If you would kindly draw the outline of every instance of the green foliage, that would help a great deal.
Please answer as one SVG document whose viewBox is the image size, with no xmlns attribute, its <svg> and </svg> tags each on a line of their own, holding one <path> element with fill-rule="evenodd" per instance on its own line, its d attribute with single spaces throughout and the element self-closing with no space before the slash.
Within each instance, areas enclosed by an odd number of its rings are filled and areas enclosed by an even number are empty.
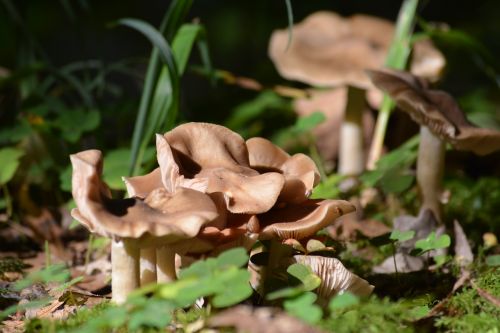
<svg viewBox="0 0 500 333">
<path fill-rule="evenodd" d="M 414 137 L 396 149 L 385 155 L 377 162 L 375 170 L 366 172 L 360 177 L 361 181 L 368 187 L 379 187 L 386 193 L 394 193 L 398 194 L 408 190 L 413 183 L 415 178 L 414 174 L 408 169 L 416 162 L 419 137 Z"/>
<path fill-rule="evenodd" d="M 339 198 L 341 192 L 338 186 L 339 184 L 345 177 L 341 175 L 336 174 L 332 174 L 325 179 L 313 189 L 313 192 L 311 196 L 312 199 L 328 199 Z"/>
<path fill-rule="evenodd" d="M 21 290 L 27 287 L 36 283 L 47 283 L 51 282 L 60 283 L 67 281 L 70 276 L 69 272 L 65 266 L 60 264 L 55 265 L 51 265 L 42 269 L 38 271 L 33 272 L 29 274 L 23 279 L 17 282 L 15 286 L 17 290 Z"/>
<path fill-rule="evenodd" d="M 500 266 L 500 255 L 491 255 L 487 257 L 485 261 L 488 266 Z"/>
<path fill-rule="evenodd" d="M 283 304 L 284 308 L 289 314 L 298 318 L 306 322 L 311 324 L 316 323 L 322 318 L 323 314 L 322 310 L 318 305 L 314 304 L 317 298 L 316 294 L 309 292 L 305 292 L 296 297 L 291 299 L 287 299 Z"/>
<path fill-rule="evenodd" d="M 7 147 L 0 149 L 0 159 L 1 163 L 0 168 L 0 185 L 3 185 L 10 181 L 14 175 L 18 167 L 20 162 L 20 158 L 25 154 L 21 149 Z"/>
<path fill-rule="evenodd" d="M 500 179 L 497 177 L 482 177 L 476 180 L 460 177 L 462 178 L 454 178 L 445 180 L 444 186 L 452 193 L 449 203 L 444 206 L 444 215 L 453 219 L 459 220 L 466 228 L 474 226 L 470 231 L 476 233 L 482 230 L 492 231 L 496 233 L 500 231 Z"/>
<path fill-rule="evenodd" d="M 287 269 L 288 274 L 292 277 L 300 281 L 299 285 L 288 287 L 269 293 L 266 297 L 269 300 L 275 300 L 281 298 L 293 298 L 306 292 L 311 291 L 317 288 L 321 283 L 321 279 L 317 275 L 312 272 L 311 268 L 305 265 L 296 263 L 289 266 Z"/>
<path fill-rule="evenodd" d="M 342 333 L 353 332 L 368 332 L 372 333 L 399 332 L 417 332 L 412 323 L 413 320 L 421 317 L 424 312 L 422 306 L 417 306 L 406 304 L 400 301 L 392 302 L 388 299 L 379 299 L 374 296 L 365 301 L 357 302 L 349 296 L 339 295 L 330 302 L 330 317 L 320 323 L 321 327 L 329 331 Z"/>
<path fill-rule="evenodd" d="M 63 138 L 68 142 L 75 143 L 80 139 L 82 134 L 96 129 L 100 123 L 100 113 L 95 110 L 86 111 L 82 109 L 76 109 L 72 110 L 66 110 L 59 114 L 58 118 L 53 121 L 52 125 L 59 129 Z"/>
<path fill-rule="evenodd" d="M 413 230 L 403 231 L 397 230 L 393 230 L 391 233 L 389 238 L 392 240 L 399 242 L 403 242 L 411 239 L 414 238 L 415 234 L 415 231 Z"/>
<path fill-rule="evenodd" d="M 466 333 L 481 332 L 498 332 L 500 329 L 500 323 L 497 318 L 500 318 L 500 308 L 494 305 L 478 294 L 474 288 L 470 287 L 466 287 L 453 296 L 447 305 L 449 311 L 443 316 L 436 319 L 436 326 L 444 332 L 462 332 Z M 486 270 L 478 277 L 476 282 L 479 287 L 497 298 L 500 297 L 500 271 L 498 267 L 494 267 Z"/>
<path fill-rule="evenodd" d="M 427 252 L 433 250 L 441 249 L 449 247 L 451 243 L 451 239 L 449 235 L 445 234 L 441 235 L 438 238 L 435 232 L 431 232 L 425 239 L 421 239 L 416 241 L 415 245 L 415 249 L 420 250 L 420 255 Z"/>
<path fill-rule="evenodd" d="M 360 302 L 359 298 L 349 292 L 345 292 L 332 298 L 328 306 L 331 312 L 342 309 L 354 306 L 359 304 Z"/>
<path fill-rule="evenodd" d="M 160 286 L 157 291 L 159 296 L 181 306 L 191 305 L 197 299 L 201 297 L 211 297 L 211 302 L 214 307 L 226 307 L 237 303 L 247 298 L 252 294 L 252 290 L 248 282 L 250 276 L 248 270 L 237 268 L 243 265 L 249 260 L 245 250 L 241 248 L 236 248 L 225 252 L 218 257 L 196 262 L 188 268 L 180 272 L 178 281 L 165 285 Z"/>
<path fill-rule="evenodd" d="M 284 115 L 293 113 L 289 101 L 270 90 L 264 90 L 257 95 L 254 99 L 245 102 L 237 106 L 231 113 L 230 117 L 226 120 L 225 125 L 233 130 L 237 131 L 244 137 L 254 136 L 259 134 L 264 126 L 263 120 L 271 114 Z"/>
</svg>

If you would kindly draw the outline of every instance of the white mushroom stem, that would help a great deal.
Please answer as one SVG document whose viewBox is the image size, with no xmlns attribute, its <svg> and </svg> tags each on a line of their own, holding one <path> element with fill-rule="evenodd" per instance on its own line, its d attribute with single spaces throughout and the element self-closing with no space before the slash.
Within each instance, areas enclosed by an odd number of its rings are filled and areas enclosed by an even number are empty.
<svg viewBox="0 0 500 333">
<path fill-rule="evenodd" d="M 139 287 L 139 260 L 140 252 L 139 248 L 134 245 L 134 240 L 126 239 L 121 239 L 119 240 L 113 240 L 111 250 L 112 272 L 112 298 L 113 302 L 120 304 L 124 303 L 126 301 L 128 294 Z"/>
<path fill-rule="evenodd" d="M 340 131 L 339 150 L 339 164 L 338 173 L 344 175 L 357 175 L 361 174 L 364 168 L 363 130 L 362 121 L 362 117 L 365 105 L 365 91 L 361 89 L 349 86 L 348 89 L 346 107 L 344 119 L 341 125 Z"/>
<path fill-rule="evenodd" d="M 417 182 L 422 198 L 422 209 L 430 209 L 438 221 L 441 222 L 441 205 L 442 181 L 444 170 L 445 148 L 445 143 L 431 132 L 427 126 L 421 126 L 420 131 L 420 139 L 417 163 Z"/>
<path fill-rule="evenodd" d="M 156 248 L 152 247 L 149 248 L 141 249 L 140 256 L 140 281 L 141 287 L 150 283 L 156 283 L 157 279 L 157 275 L 156 264 L 157 266 L 156 253 L 157 253 Z"/>
<path fill-rule="evenodd" d="M 176 280 L 177 276 L 176 277 L 175 260 L 175 252 L 168 246 L 163 246 L 158 249 L 156 254 L 157 258 L 157 283 L 166 283 L 171 282 Z"/>
</svg>

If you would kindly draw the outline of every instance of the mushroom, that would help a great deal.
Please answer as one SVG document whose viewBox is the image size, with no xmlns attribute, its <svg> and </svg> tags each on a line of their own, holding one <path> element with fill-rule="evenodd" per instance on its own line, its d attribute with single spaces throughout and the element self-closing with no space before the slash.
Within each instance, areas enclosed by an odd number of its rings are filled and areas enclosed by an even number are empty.
<svg viewBox="0 0 500 333">
<path fill-rule="evenodd" d="M 456 101 L 448 94 L 442 91 L 428 89 L 426 82 L 406 72 L 390 70 L 382 71 L 368 71 L 370 78 L 377 87 L 387 93 L 396 103 L 399 108 L 409 114 L 411 118 L 420 125 L 420 140 L 417 163 L 417 181 L 422 198 L 422 210 L 429 209 L 441 223 L 441 207 L 440 200 L 442 192 L 442 178 L 444 170 L 445 146 L 446 141 L 459 150 L 467 150 L 480 155 L 485 155 L 500 149 L 500 132 L 495 130 L 476 127 L 468 121 Z"/>
<path fill-rule="evenodd" d="M 217 213 L 215 205 L 207 195 L 191 189 L 178 189 L 175 194 L 168 193 L 163 189 L 158 189 L 152 192 L 143 200 L 138 198 L 118 199 L 112 199 L 109 188 L 101 179 L 103 165 L 101 152 L 97 150 L 87 150 L 70 156 L 73 168 L 72 185 L 72 194 L 77 206 L 71 213 L 73 217 L 85 226 L 91 232 L 112 238 L 112 280 L 113 300 L 118 303 L 123 303 L 130 292 L 139 286 L 139 254 L 140 248 L 174 245 L 184 240 L 195 237 L 202 227 L 217 217 Z M 172 275 L 173 262 L 166 261 L 159 264 L 159 271 L 167 275 Z"/>
<path fill-rule="evenodd" d="M 349 292 L 357 296 L 368 296 L 372 293 L 374 286 L 369 284 L 367 281 L 352 273 L 336 258 L 319 256 L 303 255 L 295 255 L 291 261 L 294 263 L 299 263 L 310 267 L 313 273 L 317 275 L 321 278 L 321 284 L 315 292 L 318 294 L 318 302 L 323 306 L 327 305 L 329 300 L 336 295 L 341 294 L 345 292 Z"/>
<path fill-rule="evenodd" d="M 300 153 L 291 156 L 283 150 L 268 140 L 257 136 L 246 141 L 249 154 L 249 162 L 251 167 L 261 173 L 268 171 L 278 172 L 284 175 L 285 180 L 283 188 L 278 199 L 280 202 L 299 203 L 305 201 L 310 195 L 314 187 L 319 183 L 320 175 L 318 170 L 313 160 L 306 155 Z"/>
<path fill-rule="evenodd" d="M 172 192 L 178 187 L 186 187 L 209 193 L 221 193 L 229 211 L 233 213 L 246 214 L 257 214 L 269 210 L 275 203 L 282 190 L 285 180 L 282 174 L 275 172 L 268 172 L 261 174 L 250 167 L 247 147 L 242 137 L 236 133 L 220 125 L 204 123 L 187 123 L 177 127 L 164 135 L 157 135 L 157 145 L 160 168 L 141 178 L 135 177 L 127 179 L 129 186 L 141 188 L 145 187 L 149 189 L 155 186 L 163 186 Z"/>
<path fill-rule="evenodd" d="M 320 11 L 312 14 L 293 28 L 293 37 L 288 48 L 288 29 L 274 31 L 270 39 L 269 48 L 269 55 L 281 76 L 287 79 L 296 80 L 316 86 L 327 87 L 346 87 L 346 93 L 337 93 L 339 99 L 343 99 L 320 111 L 337 113 L 344 111 L 344 120 L 340 128 L 339 165 L 338 169 L 340 174 L 356 175 L 362 172 L 364 168 L 363 131 L 363 112 L 365 108 L 365 91 L 372 92 L 368 95 L 373 95 L 373 87 L 364 71 L 366 69 L 376 69 L 383 66 L 394 34 L 394 25 L 387 20 L 365 15 L 355 15 L 345 19 L 334 12 Z M 422 73 L 428 73 L 435 77 L 444 65 L 444 57 L 427 41 L 417 48 L 414 68 Z M 368 96 L 370 101 L 382 100 L 378 96 Z M 335 138 L 335 131 L 330 131 L 333 140 Z M 332 110 L 334 105 L 343 110 Z"/>
</svg>

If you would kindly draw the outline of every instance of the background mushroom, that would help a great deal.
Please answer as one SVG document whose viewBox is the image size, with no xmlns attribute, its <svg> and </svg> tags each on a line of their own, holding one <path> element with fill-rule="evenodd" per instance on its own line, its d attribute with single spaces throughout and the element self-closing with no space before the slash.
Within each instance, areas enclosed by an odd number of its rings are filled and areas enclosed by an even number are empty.
<svg viewBox="0 0 500 333">
<path fill-rule="evenodd" d="M 91 231 L 100 235 L 112 238 L 112 280 L 113 300 L 118 303 L 124 302 L 128 294 L 139 286 L 139 248 L 153 247 L 171 244 L 196 236 L 202 227 L 217 217 L 216 207 L 208 196 L 200 192 L 188 189 L 181 189 L 174 194 L 153 191 L 144 201 L 138 198 L 120 199 L 112 199 L 108 188 L 101 178 L 103 166 L 101 152 L 97 150 L 88 150 L 70 156 L 73 167 L 72 186 L 72 191 L 77 207 L 71 211 L 72 216 Z M 159 266 L 160 270 L 168 273 L 171 269 L 168 262 Z"/>
<path fill-rule="evenodd" d="M 330 257 L 303 255 L 294 255 L 292 262 L 302 264 L 311 268 L 312 272 L 321 278 L 321 284 L 315 291 L 318 295 L 318 301 L 322 306 L 326 306 L 329 300 L 336 295 L 341 294 L 345 292 L 349 292 L 357 296 L 368 296 L 372 293 L 374 286 L 369 284 L 367 281 L 349 271 L 338 259 Z"/>
<path fill-rule="evenodd" d="M 373 88 L 363 69 L 368 68 L 376 69 L 383 66 L 391 42 L 394 35 L 394 25 L 387 20 L 365 15 L 354 15 L 346 19 L 332 12 L 321 11 L 312 14 L 293 28 L 293 37 L 288 48 L 288 33 L 287 29 L 274 31 L 269 42 L 269 54 L 281 76 L 288 79 L 301 81 L 315 86 L 328 87 L 346 87 L 347 92 L 337 91 L 332 93 L 339 101 L 321 110 L 327 114 L 344 112 L 344 120 L 340 126 L 339 165 L 338 169 L 340 174 L 360 174 L 364 168 L 363 129 L 363 113 L 366 108 L 365 101 L 365 91 Z M 440 73 L 444 65 L 444 57 L 432 45 L 428 40 L 416 48 L 413 68 L 421 73 L 428 74 L 434 78 Z M 376 104 L 381 100 L 380 96 L 371 96 L 369 99 Z M 299 110 L 305 108 L 300 101 L 296 105 Z M 331 128 L 330 135 L 335 142 L 335 132 Z M 330 147 L 322 142 L 319 147 L 324 149 Z M 331 156 L 333 151 L 326 151 L 327 156 Z M 311 107 L 319 107 L 314 102 Z"/>
<path fill-rule="evenodd" d="M 448 94 L 442 91 L 428 89 L 425 81 L 414 76 L 408 72 L 389 70 L 382 71 L 367 71 L 376 86 L 388 94 L 396 103 L 399 108 L 409 114 L 411 118 L 420 125 L 420 140 L 417 163 L 417 181 L 422 197 L 422 210 L 429 208 L 441 223 L 441 209 L 442 179 L 444 169 L 445 147 L 446 142 L 452 144 L 456 149 L 471 151 L 479 155 L 485 155 L 500 149 L 500 132 L 495 130 L 476 127 L 468 121 L 456 101 Z"/>
</svg>

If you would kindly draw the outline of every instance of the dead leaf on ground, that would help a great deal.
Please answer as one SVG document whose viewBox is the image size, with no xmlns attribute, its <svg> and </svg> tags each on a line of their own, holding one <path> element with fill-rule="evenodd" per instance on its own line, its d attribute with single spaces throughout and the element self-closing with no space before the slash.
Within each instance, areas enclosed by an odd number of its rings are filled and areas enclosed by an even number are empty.
<svg viewBox="0 0 500 333">
<path fill-rule="evenodd" d="M 471 248 L 463 229 L 457 220 L 454 220 L 455 245 L 454 248 L 455 254 L 455 258 L 458 263 L 461 267 L 467 266 L 473 262 L 474 258 Z"/>
<path fill-rule="evenodd" d="M 318 333 L 323 332 L 317 328 L 312 327 L 304 323 L 297 319 L 282 312 L 277 309 L 264 307 L 260 308 L 253 308 L 249 306 L 240 305 L 223 311 L 209 319 L 208 325 L 211 327 L 234 327 L 236 332 L 255 333 Z"/>
<path fill-rule="evenodd" d="M 346 214 L 336 220 L 334 224 L 328 228 L 329 233 L 332 238 L 342 240 L 353 240 L 358 238 L 358 233 L 366 237 L 371 238 L 377 237 L 385 234 L 391 232 L 391 230 L 388 226 L 381 222 L 373 219 L 358 220 L 356 214 Z"/>
</svg>

